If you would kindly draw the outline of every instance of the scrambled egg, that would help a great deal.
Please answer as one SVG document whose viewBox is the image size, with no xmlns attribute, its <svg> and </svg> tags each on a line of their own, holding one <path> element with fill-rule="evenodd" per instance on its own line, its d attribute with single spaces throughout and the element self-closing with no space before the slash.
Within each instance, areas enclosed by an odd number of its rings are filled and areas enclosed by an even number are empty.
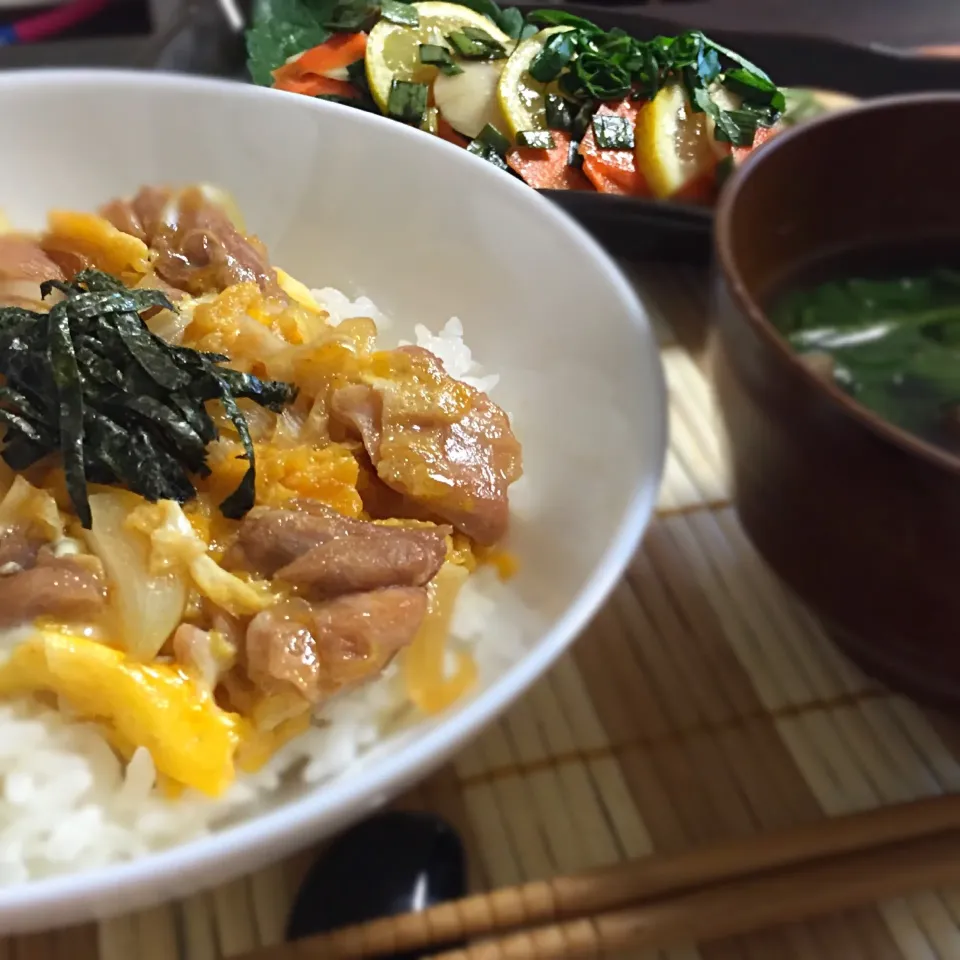
<svg viewBox="0 0 960 960">
<path fill-rule="evenodd" d="M 311 311 L 318 313 L 324 312 L 321 307 L 314 298 L 305 284 L 291 276 L 279 268 L 275 268 L 279 286 L 292 300 Z"/>
<path fill-rule="evenodd" d="M 48 218 L 48 233 L 43 242 L 44 250 L 75 254 L 94 267 L 129 281 L 135 281 L 150 270 L 150 252 L 145 243 L 136 237 L 122 232 L 106 219 L 91 213 L 67 211 L 52 211 Z"/>
<path fill-rule="evenodd" d="M 87 638 L 44 630 L 17 647 L 0 671 L 0 696 L 48 692 L 63 697 L 81 718 L 100 721 L 108 729 L 113 746 L 129 760 L 138 744 L 148 748 L 159 773 L 213 797 L 219 795 L 235 779 L 234 755 L 245 733 L 245 723 L 239 716 L 223 711 L 208 692 L 182 669 L 161 663 L 147 664 L 132 662 L 121 652 Z"/>
<path fill-rule="evenodd" d="M 291 294 L 292 304 L 265 296 L 255 282 L 241 282 L 228 287 L 211 299 L 198 302 L 184 335 L 185 343 L 199 350 L 225 354 L 232 357 L 235 365 L 244 361 L 256 362 L 264 358 L 265 354 L 284 345 L 299 345 L 314 339 L 327 327 L 326 314 L 313 301 L 305 287 Z M 264 333 L 272 333 L 278 340 L 272 343 L 264 338 Z"/>
<path fill-rule="evenodd" d="M 324 447 L 308 446 L 284 447 L 263 443 L 255 445 L 257 471 L 256 480 L 256 503 L 263 506 L 281 507 L 294 498 L 307 498 L 321 502 L 347 516 L 358 517 L 364 507 L 358 489 L 359 466 L 356 459 L 347 448 L 334 444 Z M 243 449 L 238 443 L 225 450 L 225 456 L 210 464 L 212 471 L 208 478 L 198 481 L 198 487 L 207 492 L 219 503 L 241 482 L 247 468 L 247 461 L 239 459 Z"/>
</svg>

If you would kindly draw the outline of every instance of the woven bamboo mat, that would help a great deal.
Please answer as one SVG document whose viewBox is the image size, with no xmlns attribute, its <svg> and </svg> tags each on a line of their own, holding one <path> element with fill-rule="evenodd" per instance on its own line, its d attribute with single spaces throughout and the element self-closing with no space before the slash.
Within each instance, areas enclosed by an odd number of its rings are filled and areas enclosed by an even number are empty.
<svg viewBox="0 0 960 960">
<path fill-rule="evenodd" d="M 516 883 L 659 851 L 669 851 L 943 792 L 960 791 L 960 730 L 922 711 L 866 678 L 833 650 L 810 615 L 774 581 L 745 540 L 731 506 L 704 360 L 706 292 L 702 273 L 660 267 L 639 277 L 660 334 L 670 393 L 671 448 L 657 516 L 624 581 L 574 649 L 506 716 L 497 722 L 455 761 L 401 800 L 399 805 L 436 811 L 457 825 L 468 847 L 474 890 Z M 310 853 L 190 900 L 94 926 L 0 942 L 0 960 L 217 960 L 281 940 L 288 908 Z M 952 960 L 960 957 L 960 889 L 930 891 L 833 917 L 718 943 L 634 955 L 629 960 Z"/>
</svg>

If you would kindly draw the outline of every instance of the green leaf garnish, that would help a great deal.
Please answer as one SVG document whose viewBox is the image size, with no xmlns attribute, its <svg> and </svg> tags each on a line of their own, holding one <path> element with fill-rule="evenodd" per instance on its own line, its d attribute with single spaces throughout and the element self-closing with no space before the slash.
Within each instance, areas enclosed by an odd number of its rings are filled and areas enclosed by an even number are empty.
<svg viewBox="0 0 960 960">
<path fill-rule="evenodd" d="M 547 150 L 552 149 L 556 146 L 554 138 L 549 130 L 541 131 L 522 131 L 517 134 L 517 146 L 525 148 Z"/>
<path fill-rule="evenodd" d="M 429 87 L 425 84 L 394 79 L 391 84 L 387 111 L 389 116 L 408 124 L 419 125 L 423 120 L 427 106 Z"/>
<path fill-rule="evenodd" d="M 593 117 L 592 124 L 596 143 L 602 149 L 633 149 L 635 142 L 633 125 L 626 117 L 599 114 Z"/>
<path fill-rule="evenodd" d="M 78 519 L 89 529 L 91 518 L 86 486 L 91 482 L 125 487 L 152 501 L 170 498 L 184 503 L 196 494 L 190 475 L 207 475 L 206 448 L 219 435 L 205 405 L 218 399 L 242 438 L 249 465 L 239 489 L 221 506 L 226 516 L 242 516 L 254 505 L 255 461 L 246 421 L 235 402 L 241 397 L 278 412 L 297 395 L 290 384 L 267 381 L 220 366 L 226 358 L 168 344 L 151 332 L 139 315 L 152 308 L 176 309 L 160 290 L 130 289 L 108 274 L 85 269 L 71 283 L 47 282 L 40 287 L 45 298 L 56 289 L 64 295 L 45 315 L 18 307 L 0 307 L 0 419 L 7 427 L 1 456 L 12 469 L 22 470 L 48 456 L 59 458 L 64 470 L 67 491 Z"/>
<path fill-rule="evenodd" d="M 314 5 L 301 0 L 261 0 L 255 7 L 252 27 L 246 32 L 246 43 L 248 56 L 247 66 L 254 83 L 271 87 L 273 82 L 272 71 L 280 67 L 291 57 L 326 41 L 331 33 L 323 24 L 326 14 L 318 15 L 314 9 Z M 333 2 L 327 5 L 332 10 Z"/>
<path fill-rule="evenodd" d="M 507 53 L 503 45 L 486 32 L 478 28 L 467 26 L 461 31 L 456 31 L 447 37 L 448 42 L 453 46 L 457 54 L 465 59 L 476 60 L 496 60 L 506 58 Z"/>
<path fill-rule="evenodd" d="M 470 142 L 466 149 L 469 152 L 483 159 L 506 172 L 510 172 L 510 169 L 503 156 L 495 149 L 478 138 Z"/>
<path fill-rule="evenodd" d="M 573 119 L 570 106 L 565 99 L 552 93 L 546 96 L 545 116 L 547 128 L 551 130 L 567 131 L 571 129 Z"/>
<path fill-rule="evenodd" d="M 491 124 L 486 124 L 475 139 L 485 144 L 501 156 L 505 156 L 511 147 L 510 140 Z"/>
<path fill-rule="evenodd" d="M 325 27 L 333 32 L 355 32 L 369 27 L 375 20 L 380 9 L 376 0 L 338 0 L 332 10 L 322 22 Z"/>
<path fill-rule="evenodd" d="M 421 63 L 436 66 L 440 72 L 446 75 L 456 75 L 464 72 L 462 68 L 454 62 L 448 48 L 438 44 L 419 44 L 419 58 Z"/>
<path fill-rule="evenodd" d="M 462 0 L 461 4 L 485 16 L 505 33 L 513 39 L 523 39 L 537 32 L 537 26 L 525 22 L 522 12 L 514 7 L 502 9 L 492 0 Z"/>
<path fill-rule="evenodd" d="M 415 27 L 419 26 L 419 16 L 417 10 L 412 4 L 403 2 L 399 0 L 381 0 L 381 13 L 383 18 L 395 24 Z"/>
<path fill-rule="evenodd" d="M 550 83 L 559 75 L 562 69 L 566 67 L 577 51 L 577 36 L 575 31 L 555 34 L 548 38 L 542 49 L 532 61 L 528 71 L 531 77 L 541 83 Z"/>
<path fill-rule="evenodd" d="M 693 110 L 708 113 L 715 121 L 716 138 L 740 145 L 751 145 L 757 127 L 775 125 L 785 106 L 785 97 L 765 73 L 751 63 L 697 31 L 689 31 L 674 37 L 657 37 L 643 42 L 616 28 L 607 32 L 584 18 L 554 9 L 532 11 L 528 20 L 542 26 L 568 26 L 572 30 L 552 36 L 531 64 L 530 76 L 542 83 L 555 82 L 565 99 L 589 106 L 592 114 L 598 104 L 630 97 L 639 100 L 650 100 L 669 82 L 683 83 Z M 715 102 L 717 86 L 730 90 L 742 101 L 734 111 Z"/>
</svg>

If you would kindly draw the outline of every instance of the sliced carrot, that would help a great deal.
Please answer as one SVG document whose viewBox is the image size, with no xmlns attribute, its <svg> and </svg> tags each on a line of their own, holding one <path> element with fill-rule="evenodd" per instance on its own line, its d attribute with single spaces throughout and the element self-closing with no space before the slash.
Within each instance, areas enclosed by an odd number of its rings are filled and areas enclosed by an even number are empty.
<svg viewBox="0 0 960 960">
<path fill-rule="evenodd" d="M 626 195 L 630 195 L 630 191 L 624 188 L 621 183 L 606 176 L 602 168 L 589 158 L 584 158 L 582 171 L 591 187 L 602 193 Z"/>
<path fill-rule="evenodd" d="M 353 85 L 345 81 L 331 79 L 323 76 L 308 73 L 297 77 L 292 77 L 274 82 L 274 89 L 302 94 L 307 96 L 334 95 L 352 99 L 357 98 L 360 94 Z"/>
<path fill-rule="evenodd" d="M 570 147 L 572 140 L 571 134 L 559 131 L 553 131 L 554 147 L 547 149 L 521 148 L 516 147 L 507 152 L 506 158 L 508 165 L 529 185 L 538 189 L 576 190 L 590 189 L 590 184 L 580 170 L 568 163 Z"/>
<path fill-rule="evenodd" d="M 604 149 L 597 146 L 592 124 L 584 135 L 579 148 L 583 161 L 583 172 L 599 192 L 649 196 L 650 191 L 645 179 L 637 168 L 634 149 Z M 627 99 L 615 105 L 602 104 L 595 115 L 612 115 L 624 117 L 634 125 L 643 102 Z"/>
<path fill-rule="evenodd" d="M 295 61 L 305 72 L 326 74 L 331 70 L 345 67 L 365 57 L 367 34 L 363 31 L 351 34 L 336 34 L 324 43 L 307 51 Z"/>
<path fill-rule="evenodd" d="M 336 34 L 323 43 L 306 51 L 298 57 L 273 71 L 274 86 L 279 89 L 290 89 L 279 84 L 290 79 L 297 79 L 305 74 L 326 75 L 331 71 L 341 69 L 363 58 L 365 54 L 367 35 L 363 32 L 349 34 Z"/>
<path fill-rule="evenodd" d="M 437 131 L 436 135 L 445 140 L 458 146 L 465 148 L 469 142 L 466 138 L 456 132 L 442 116 L 438 116 L 437 125 Z"/>
</svg>

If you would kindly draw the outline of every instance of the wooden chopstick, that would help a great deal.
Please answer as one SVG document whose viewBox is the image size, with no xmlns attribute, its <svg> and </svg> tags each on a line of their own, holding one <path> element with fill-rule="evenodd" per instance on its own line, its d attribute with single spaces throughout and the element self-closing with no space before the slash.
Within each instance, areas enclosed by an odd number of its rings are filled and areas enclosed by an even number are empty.
<svg viewBox="0 0 960 960">
<path fill-rule="evenodd" d="M 940 836 L 918 838 L 907 842 L 818 861 L 763 876 L 753 877 L 648 904 L 555 924 L 541 926 L 494 940 L 481 941 L 463 949 L 434 954 L 433 960 L 583 960 L 605 957 L 620 951 L 660 948 L 707 942 L 861 906 L 924 889 L 955 883 L 960 877 L 960 832 Z M 308 951 L 289 955 L 305 960 L 328 955 Z"/>
<path fill-rule="evenodd" d="M 867 898 L 859 903 L 941 882 L 937 877 L 960 879 L 960 797 L 952 795 L 903 804 L 712 845 L 674 855 L 655 855 L 579 874 L 510 887 L 439 905 L 421 912 L 382 919 L 250 954 L 243 960 L 358 960 L 394 952 L 424 950 L 441 945 L 491 936 L 520 928 L 537 928 L 505 938 L 502 943 L 584 944 L 600 942 L 606 950 L 628 929 L 653 938 L 671 935 L 670 918 L 687 917 L 679 922 L 687 941 L 693 940 L 688 913 L 691 902 L 717 923 L 753 923 L 758 906 L 734 909 L 733 900 L 777 884 L 791 890 L 788 900 L 767 906 L 769 910 L 808 909 L 818 912 L 842 906 L 840 890 L 824 890 L 824 886 L 859 869 L 879 872 L 849 887 Z M 479 954 L 467 949 L 449 957 L 496 960 L 500 953 Z M 520 953 L 517 957 L 587 956 L 591 953 Z M 919 868 L 928 854 L 939 873 L 927 878 Z M 797 883 L 817 885 L 817 891 L 793 890 L 794 880 L 807 876 Z M 670 903 L 649 903 L 671 897 Z M 715 897 L 722 906 L 710 907 Z M 708 898 L 706 908 L 698 898 Z"/>
</svg>

